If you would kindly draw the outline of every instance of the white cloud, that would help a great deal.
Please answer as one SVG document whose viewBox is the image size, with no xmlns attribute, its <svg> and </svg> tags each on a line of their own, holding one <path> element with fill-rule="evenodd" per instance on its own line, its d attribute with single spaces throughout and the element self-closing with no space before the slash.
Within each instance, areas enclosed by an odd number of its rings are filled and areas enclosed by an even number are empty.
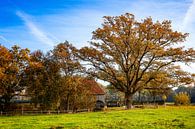
<svg viewBox="0 0 195 129">
<path fill-rule="evenodd" d="M 2 42 L 6 44 L 7 44 L 11 45 L 16 44 L 10 41 L 6 38 L 4 36 L 0 35 L 0 42 Z"/>
<path fill-rule="evenodd" d="M 192 3 L 188 9 L 185 15 L 183 22 L 183 29 L 187 29 L 186 28 L 191 26 L 194 21 L 195 23 L 195 0 L 193 0 Z"/>
<path fill-rule="evenodd" d="M 5 42 L 9 42 L 5 37 L 0 35 L 0 39 L 4 41 Z"/>
<path fill-rule="evenodd" d="M 50 46 L 54 46 L 55 44 L 54 45 L 55 41 L 53 40 L 54 39 L 49 37 L 52 37 L 47 35 L 49 34 L 47 34 L 35 25 L 35 24 L 31 19 L 31 17 L 25 13 L 20 11 L 18 11 L 17 10 L 16 15 L 21 18 L 22 22 L 23 20 L 24 22 L 29 29 L 32 35 L 36 37 L 40 42 L 46 44 Z"/>
<path fill-rule="evenodd" d="M 45 25 L 41 27 L 48 32 L 53 33 L 57 36 L 61 43 L 62 41 L 68 40 L 69 42 L 74 44 L 74 45 L 79 48 L 88 45 L 88 41 L 90 41 L 92 36 L 92 31 L 93 31 L 99 27 L 101 26 L 102 17 L 105 15 L 103 12 L 91 9 L 92 10 L 84 9 L 77 10 L 76 9 L 70 13 L 67 13 L 65 10 L 58 13 L 41 16 L 36 17 L 41 20 L 39 20 L 40 24 Z"/>
</svg>

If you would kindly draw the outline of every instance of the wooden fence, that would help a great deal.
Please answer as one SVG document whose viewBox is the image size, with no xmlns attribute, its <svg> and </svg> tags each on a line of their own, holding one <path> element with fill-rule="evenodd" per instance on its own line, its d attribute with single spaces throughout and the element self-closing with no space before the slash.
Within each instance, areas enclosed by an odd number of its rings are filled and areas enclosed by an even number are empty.
<svg viewBox="0 0 195 129">
<path fill-rule="evenodd" d="M 84 112 L 88 112 L 91 110 L 87 109 L 80 109 L 74 112 L 72 111 L 74 110 L 10 110 L 5 112 L 1 111 L 0 110 L 0 114 L 1 116 L 5 116 L 20 115 L 31 115 L 46 114 L 55 114 L 70 113 Z"/>
</svg>

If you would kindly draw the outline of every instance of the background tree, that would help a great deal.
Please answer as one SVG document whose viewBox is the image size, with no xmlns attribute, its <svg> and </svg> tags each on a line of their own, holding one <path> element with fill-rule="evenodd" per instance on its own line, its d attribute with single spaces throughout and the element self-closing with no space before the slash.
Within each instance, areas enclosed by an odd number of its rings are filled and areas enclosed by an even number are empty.
<svg viewBox="0 0 195 129">
<path fill-rule="evenodd" d="M 190 99 L 193 104 L 195 101 L 195 87 L 193 86 L 180 86 L 176 89 L 175 90 L 175 94 L 177 94 L 181 92 L 186 93 L 190 96 L 191 99 Z"/>
<path fill-rule="evenodd" d="M 175 64 L 179 62 L 186 63 L 192 62 L 194 59 L 195 52 L 192 48 L 188 49 L 184 49 L 184 47 L 177 47 L 179 43 L 184 42 L 188 34 L 175 31 L 172 30 L 170 21 L 157 22 L 153 22 L 151 18 L 146 18 L 140 22 L 135 20 L 134 15 L 127 13 L 126 14 L 119 16 L 112 17 L 108 16 L 104 16 L 104 21 L 101 28 L 99 28 L 93 32 L 93 42 L 91 42 L 91 47 L 84 47 L 79 50 L 78 56 L 84 61 L 88 64 L 88 68 L 87 73 L 102 80 L 109 82 L 114 86 L 120 91 L 125 93 L 125 96 L 127 108 L 130 108 L 132 104 L 132 96 L 137 92 L 147 87 L 148 83 L 155 79 L 158 75 L 161 70 L 165 72 L 175 66 Z M 167 72 L 166 74 L 167 78 L 171 73 Z"/>
<path fill-rule="evenodd" d="M 27 67 L 29 64 L 29 50 L 27 49 L 21 49 L 21 48 L 17 46 L 13 46 L 10 50 L 4 47 L 5 46 L 0 46 L 0 88 L 2 92 L 0 97 L 1 107 L 2 110 L 8 110 L 10 109 L 11 99 L 18 94 L 19 94 L 20 91 L 24 89 L 25 86 L 21 84 L 21 81 L 24 75 L 24 71 Z"/>
<path fill-rule="evenodd" d="M 23 77 L 23 82 L 27 87 L 27 93 L 31 98 L 32 103 L 36 104 L 35 105 L 36 108 L 37 104 L 42 103 L 42 100 L 44 96 L 44 88 L 43 84 L 45 76 L 44 73 L 45 73 L 44 60 L 44 54 L 40 51 L 36 51 L 32 53 L 31 54 L 31 62 L 28 68 L 26 69 L 24 79 Z"/>
<path fill-rule="evenodd" d="M 64 106 L 63 110 L 64 109 L 69 110 L 70 108 L 71 97 L 76 96 L 77 92 L 82 92 L 78 90 L 75 89 L 79 88 L 79 86 L 81 83 L 78 78 L 78 77 L 75 76 L 79 76 L 81 73 L 82 67 L 77 57 L 75 56 L 74 51 L 71 50 L 75 48 L 67 41 L 63 42 L 65 43 L 61 43 L 56 46 L 51 52 L 52 54 L 52 58 L 59 66 L 59 67 L 62 77 L 60 91 L 61 103 L 61 107 Z M 74 102 L 76 101 L 71 101 Z M 77 83 L 79 84 L 76 84 Z"/>
<path fill-rule="evenodd" d="M 64 79 L 63 83 L 65 87 L 62 92 L 63 94 L 61 96 L 61 107 L 59 108 L 67 110 L 73 110 L 71 111 L 75 112 L 80 109 L 93 109 L 95 105 L 96 100 L 94 95 L 93 95 L 91 90 L 92 86 L 93 85 L 88 84 L 86 78 L 84 78 L 77 76 L 73 76 L 69 77 L 64 77 L 65 81 Z"/>
<path fill-rule="evenodd" d="M 42 108 L 47 109 L 57 109 L 55 108 L 59 107 L 60 95 L 59 95 L 61 84 L 61 74 L 59 69 L 59 65 L 55 62 L 49 53 L 46 55 L 45 55 L 40 51 L 36 51 L 31 54 L 31 62 L 32 62 L 26 71 L 26 75 L 24 79 L 28 88 L 27 87 L 27 91 L 28 95 L 30 95 L 32 99 L 32 101 L 35 105 L 40 104 Z"/>
<path fill-rule="evenodd" d="M 189 95 L 185 92 L 179 92 L 179 93 L 175 95 L 175 104 L 178 105 L 189 105 L 190 103 L 190 99 Z"/>
<path fill-rule="evenodd" d="M 81 73 L 81 71 L 83 68 L 80 63 L 78 57 L 75 56 L 75 51 L 72 51 L 75 49 L 74 46 L 67 41 L 63 42 L 65 43 L 61 43 L 59 44 L 51 51 L 53 60 L 55 60 L 59 65 L 61 71 L 64 76 L 68 76 L 77 75 Z"/>
<path fill-rule="evenodd" d="M 27 90 L 32 99 L 32 101 L 35 105 L 40 104 L 45 109 L 55 109 L 72 110 L 76 111 L 78 109 L 84 108 L 93 107 L 95 103 L 94 98 L 90 91 L 90 87 L 83 82 L 83 78 L 79 76 L 81 72 L 82 68 L 78 60 L 74 55 L 72 51 L 72 45 L 67 42 L 63 43 L 59 43 L 53 50 L 48 52 L 46 55 L 40 51 L 36 51 L 31 54 L 31 63 L 26 71 L 26 75 L 24 81 L 28 87 Z"/>
<path fill-rule="evenodd" d="M 166 95 L 162 95 L 162 99 L 164 102 L 164 106 L 166 106 L 167 95 L 166 97 Z"/>
</svg>

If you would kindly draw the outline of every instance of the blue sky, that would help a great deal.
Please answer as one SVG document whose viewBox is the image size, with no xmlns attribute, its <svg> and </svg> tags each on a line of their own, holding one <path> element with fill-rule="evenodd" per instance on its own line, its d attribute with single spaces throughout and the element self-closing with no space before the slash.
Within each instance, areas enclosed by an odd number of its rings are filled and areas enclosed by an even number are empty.
<svg viewBox="0 0 195 129">
<path fill-rule="evenodd" d="M 155 20 L 159 20 L 168 19 L 172 21 L 173 29 L 181 31 L 190 33 L 190 37 L 187 38 L 186 45 L 188 47 L 195 47 L 194 43 L 195 39 L 195 0 L 0 0 L 0 43 L 7 47 L 13 46 L 15 43 L 23 48 L 28 48 L 32 51 L 38 49 L 45 51 L 52 49 L 57 43 L 67 40 L 76 46 L 81 47 L 87 45 L 90 40 L 92 35 L 91 32 L 97 28 L 101 26 L 102 17 L 107 15 L 112 16 L 120 15 L 127 12 L 134 14 L 138 20 L 151 16 Z"/>
</svg>

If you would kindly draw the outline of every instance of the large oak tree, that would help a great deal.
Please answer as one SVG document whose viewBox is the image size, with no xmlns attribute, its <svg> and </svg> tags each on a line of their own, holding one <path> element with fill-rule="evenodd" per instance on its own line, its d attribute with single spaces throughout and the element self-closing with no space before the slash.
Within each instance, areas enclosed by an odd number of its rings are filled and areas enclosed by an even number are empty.
<svg viewBox="0 0 195 129">
<path fill-rule="evenodd" d="M 108 16 L 104 16 L 104 21 L 101 28 L 99 28 L 93 32 L 93 40 L 90 47 L 84 47 L 78 50 L 78 55 L 87 65 L 87 70 L 86 72 L 93 76 L 106 81 L 112 84 L 118 90 L 125 93 L 125 96 L 127 108 L 131 108 L 132 104 L 132 97 L 136 92 L 148 87 L 148 84 L 156 79 L 163 78 L 165 77 L 173 80 L 169 82 L 173 82 L 175 78 L 170 78 L 172 73 L 167 71 L 171 69 L 176 74 L 173 76 L 179 76 L 182 70 L 177 68 L 178 62 L 185 63 L 189 63 L 194 60 L 195 52 L 192 48 L 186 49 L 182 46 L 179 45 L 184 42 L 188 34 L 172 30 L 171 26 L 171 22 L 167 20 L 160 22 L 153 22 L 152 18 L 147 18 L 141 21 L 136 21 L 133 14 L 126 13 L 126 14 L 119 16 L 112 17 Z M 182 76 L 178 78 L 184 81 L 190 76 L 187 74 L 181 74 Z"/>
</svg>

